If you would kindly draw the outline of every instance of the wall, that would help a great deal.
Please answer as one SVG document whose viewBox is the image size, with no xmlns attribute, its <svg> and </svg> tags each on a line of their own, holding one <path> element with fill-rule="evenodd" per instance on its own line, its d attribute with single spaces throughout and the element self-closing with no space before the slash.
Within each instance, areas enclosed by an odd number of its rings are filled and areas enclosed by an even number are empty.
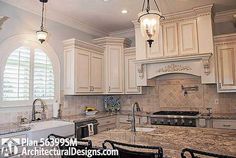
<svg viewBox="0 0 236 158">
<path fill-rule="evenodd" d="M 207 112 L 206 108 L 212 108 L 213 113 L 236 113 L 236 93 L 229 93 L 221 94 L 217 93 L 216 84 L 208 85 L 202 85 L 199 77 L 188 75 L 167 75 L 160 77 L 156 78 L 156 87 L 147 87 L 143 88 L 143 96 L 137 95 L 122 96 L 122 110 L 131 110 L 131 105 L 134 101 L 138 101 L 143 109 L 145 111 L 149 112 L 153 112 L 161 110 L 194 110 L 202 112 Z M 189 92 L 185 97 L 182 90 L 181 85 L 188 86 L 198 86 L 199 90 L 195 92 Z"/>
</svg>

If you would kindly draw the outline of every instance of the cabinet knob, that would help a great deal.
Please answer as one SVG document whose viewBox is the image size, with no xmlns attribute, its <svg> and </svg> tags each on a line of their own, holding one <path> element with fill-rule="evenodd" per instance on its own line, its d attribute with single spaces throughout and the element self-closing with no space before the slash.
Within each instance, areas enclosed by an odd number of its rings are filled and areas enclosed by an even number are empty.
<svg viewBox="0 0 236 158">
<path fill-rule="evenodd" d="M 109 85 L 108 91 L 110 92 L 111 88 Z"/>
</svg>

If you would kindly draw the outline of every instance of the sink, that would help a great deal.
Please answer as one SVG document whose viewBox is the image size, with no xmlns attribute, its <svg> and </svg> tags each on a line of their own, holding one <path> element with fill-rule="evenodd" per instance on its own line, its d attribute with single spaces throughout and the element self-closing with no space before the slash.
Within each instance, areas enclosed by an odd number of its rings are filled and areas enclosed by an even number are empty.
<svg viewBox="0 0 236 158">
<path fill-rule="evenodd" d="M 151 132 L 155 130 L 155 128 L 145 127 L 136 127 L 136 131 L 141 132 Z"/>
<path fill-rule="evenodd" d="M 51 120 L 47 121 L 44 121 L 34 122 L 27 124 L 21 125 L 25 127 L 30 127 L 30 129 L 31 130 L 27 131 L 27 137 L 32 140 L 38 140 L 41 138 L 48 138 L 46 137 L 50 134 L 54 134 L 62 136 L 66 136 L 73 135 L 74 133 L 74 123 L 70 122 L 68 122 L 60 120 Z"/>
</svg>

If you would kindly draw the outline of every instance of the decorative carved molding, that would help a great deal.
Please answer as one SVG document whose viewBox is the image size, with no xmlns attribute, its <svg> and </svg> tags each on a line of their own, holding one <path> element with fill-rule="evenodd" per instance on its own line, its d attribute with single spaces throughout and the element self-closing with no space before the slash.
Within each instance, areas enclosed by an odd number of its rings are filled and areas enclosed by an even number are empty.
<svg viewBox="0 0 236 158">
<path fill-rule="evenodd" d="M 173 72 L 174 72 L 189 71 L 193 69 L 191 67 L 182 65 L 171 64 L 166 66 L 162 68 L 161 68 L 157 71 L 158 73 Z"/>
<path fill-rule="evenodd" d="M 5 16 L 0 16 L 0 31 L 2 28 L 2 26 L 4 23 L 9 17 Z"/>
<path fill-rule="evenodd" d="M 143 69 L 143 64 L 137 64 L 137 69 L 139 78 L 143 79 L 144 77 L 144 69 L 143 71 L 144 67 Z"/>
<path fill-rule="evenodd" d="M 202 61 L 204 69 L 204 73 L 207 75 L 211 74 L 210 73 L 210 63 L 209 58 L 203 58 Z"/>
</svg>

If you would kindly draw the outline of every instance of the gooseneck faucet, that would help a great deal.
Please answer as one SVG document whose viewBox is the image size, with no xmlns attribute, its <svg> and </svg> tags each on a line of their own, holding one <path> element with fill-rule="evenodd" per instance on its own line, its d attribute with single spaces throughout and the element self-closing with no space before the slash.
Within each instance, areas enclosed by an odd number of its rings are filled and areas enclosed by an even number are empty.
<svg viewBox="0 0 236 158">
<path fill-rule="evenodd" d="M 35 121 L 36 119 L 36 114 L 41 112 L 37 112 L 35 106 L 35 105 L 38 100 L 41 104 L 42 111 L 41 116 L 42 114 L 42 120 L 47 118 L 46 117 L 45 111 L 46 105 L 42 99 L 36 99 L 33 101 L 32 114 L 32 121 Z"/>
<path fill-rule="evenodd" d="M 141 110 L 139 106 L 138 102 L 135 102 L 132 106 L 132 115 L 131 126 L 131 130 L 132 132 L 136 132 L 135 116 L 135 111 L 141 111 Z"/>
</svg>

